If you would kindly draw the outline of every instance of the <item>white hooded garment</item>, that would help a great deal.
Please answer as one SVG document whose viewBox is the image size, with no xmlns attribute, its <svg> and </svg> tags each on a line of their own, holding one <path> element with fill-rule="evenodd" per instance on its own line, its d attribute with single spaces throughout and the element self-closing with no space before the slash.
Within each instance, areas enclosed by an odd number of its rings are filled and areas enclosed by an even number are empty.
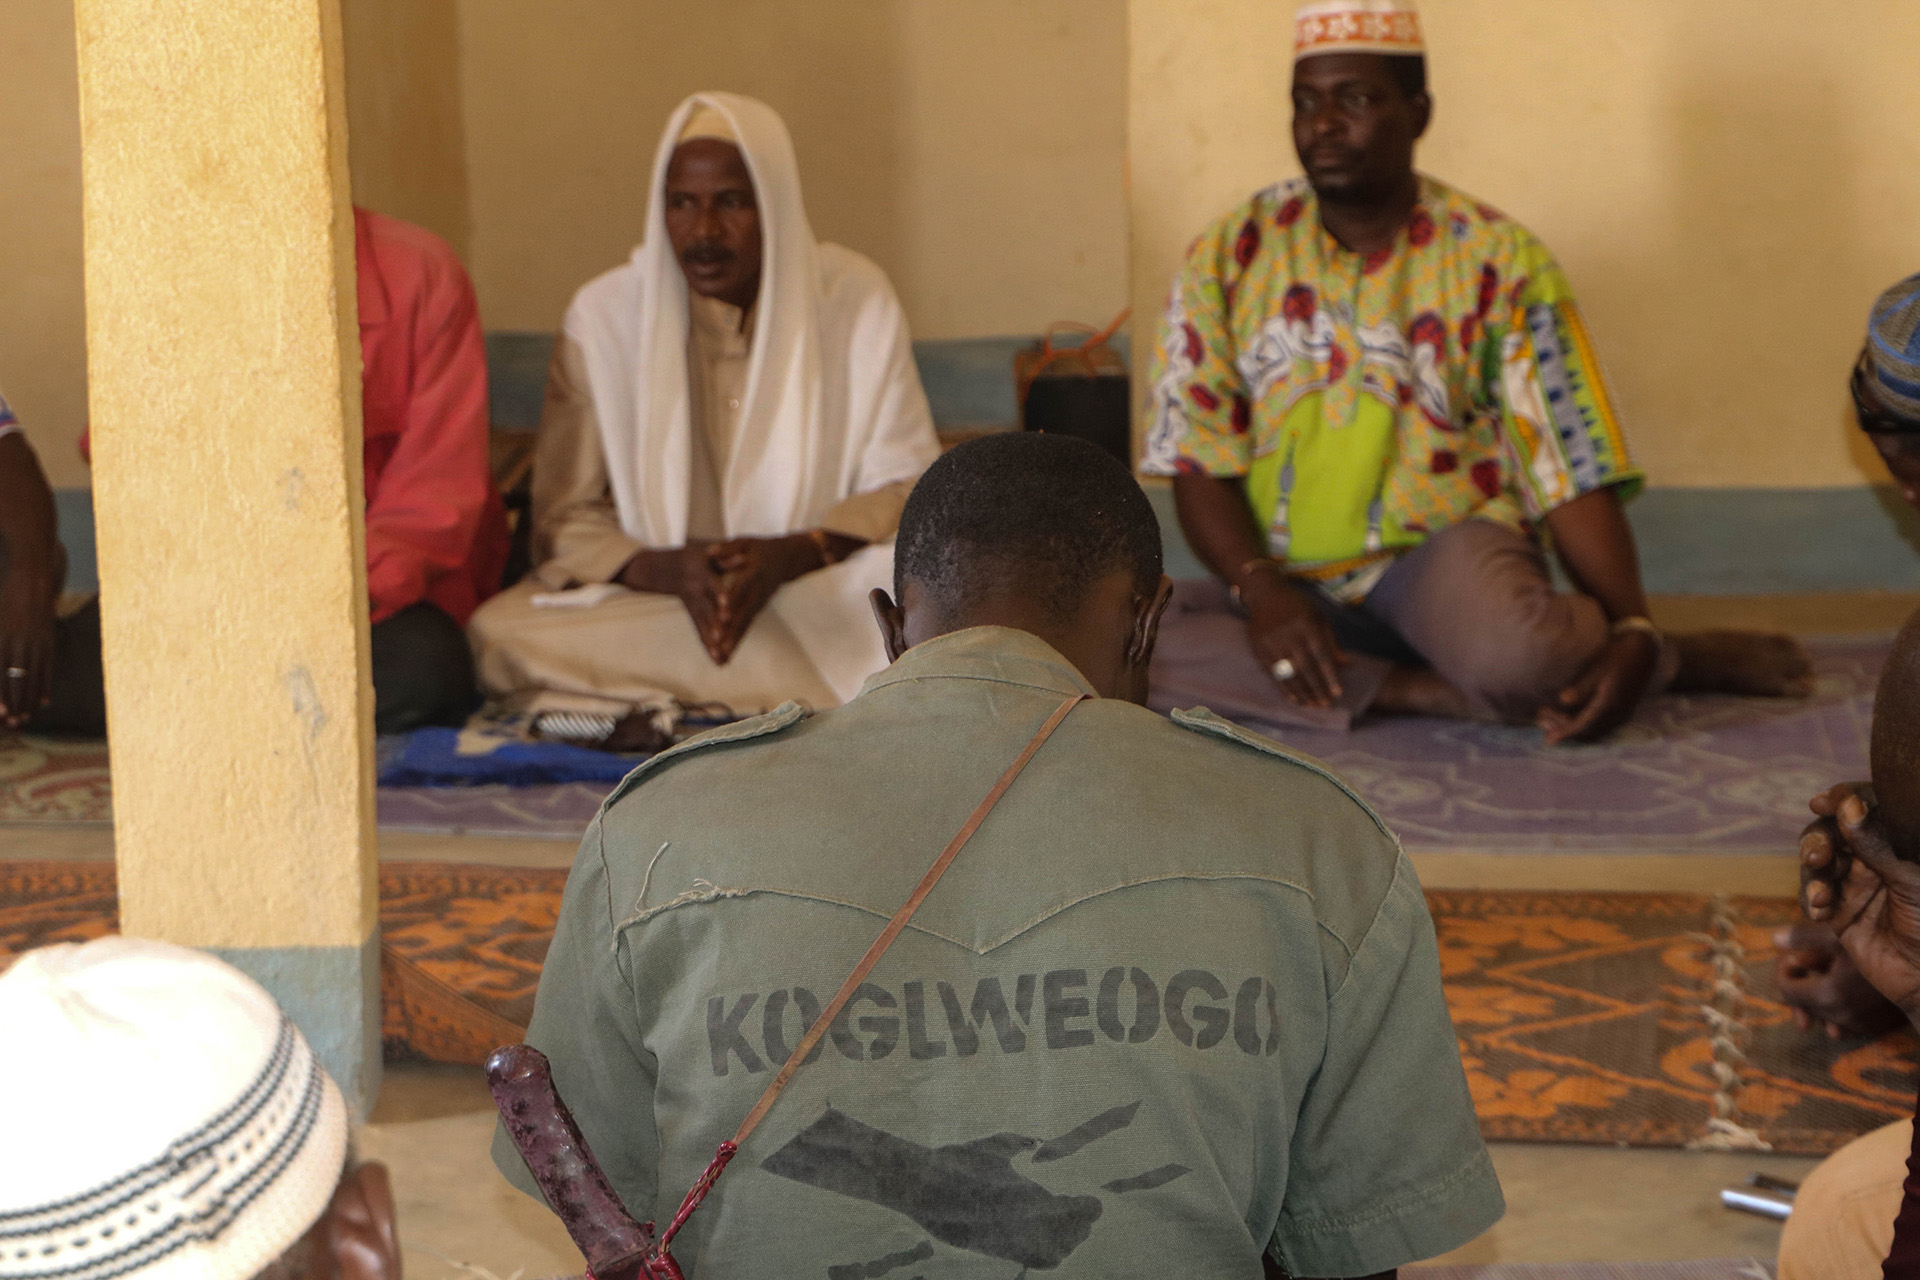
<svg viewBox="0 0 1920 1280">
<path fill-rule="evenodd" d="M 656 153 L 646 239 L 626 265 L 595 280 L 578 292 L 564 326 L 583 351 L 591 380 L 614 495 L 626 533 L 650 546 L 679 546 L 686 540 L 691 458 L 687 285 L 664 226 L 664 185 L 668 166 L 687 120 L 704 104 L 731 123 L 755 186 L 763 240 L 763 261 L 746 400 L 722 484 L 727 536 L 775 535 L 812 527 L 843 497 L 916 477 L 938 453 L 931 420 L 914 366 L 904 317 L 884 274 L 870 260 L 837 245 L 816 243 L 806 216 L 792 143 L 778 115 L 757 100 L 724 93 L 701 93 L 683 102 L 670 121 Z"/>
<path fill-rule="evenodd" d="M 688 363 L 689 289 L 664 227 L 666 170 L 688 120 L 705 106 L 731 125 L 755 186 L 764 253 L 744 398 L 719 482 L 725 537 L 774 536 L 814 528 L 844 499 L 915 479 L 939 452 L 903 313 L 881 269 L 850 249 L 816 242 L 805 212 L 791 139 L 776 112 L 752 98 L 706 91 L 684 101 L 669 120 L 655 156 L 646 238 L 627 262 L 581 288 L 567 313 L 562 340 L 577 347 L 592 400 L 608 488 L 621 533 L 641 546 L 667 548 L 687 543 L 695 429 Z M 538 584 L 524 584 L 486 604 L 472 626 L 482 681 L 495 695 L 514 695 L 539 707 L 593 708 L 717 700 L 745 713 L 793 698 L 827 706 L 847 699 L 886 661 L 865 597 L 872 587 L 891 585 L 891 546 L 879 544 L 780 588 L 724 668 L 709 661 L 678 598 L 599 589 L 605 599 L 589 608 L 535 608 Z"/>
</svg>

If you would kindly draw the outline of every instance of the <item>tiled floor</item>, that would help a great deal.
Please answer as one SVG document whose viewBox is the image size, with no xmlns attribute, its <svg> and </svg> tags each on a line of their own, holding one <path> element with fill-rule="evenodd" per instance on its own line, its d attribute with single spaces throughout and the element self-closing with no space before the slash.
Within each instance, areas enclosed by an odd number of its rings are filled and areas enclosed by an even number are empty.
<svg viewBox="0 0 1920 1280">
<path fill-rule="evenodd" d="M 554 1215 L 507 1183 L 486 1157 L 495 1115 L 479 1069 L 410 1064 L 388 1068 L 373 1121 L 361 1128 L 358 1140 L 361 1156 L 386 1162 L 393 1175 L 406 1272 L 410 1280 L 513 1280 L 517 1273 L 523 1280 L 582 1272 L 583 1262 Z"/>
<path fill-rule="evenodd" d="M 1447 1259 L 1459 1262 L 1666 1259 L 1772 1255 L 1778 1240 L 1777 1224 L 1721 1209 L 1716 1193 L 1759 1169 L 1797 1179 L 1814 1163 L 1806 1159 L 1502 1143 L 1493 1150 L 1510 1208 L 1503 1222 Z M 486 1158 L 493 1113 L 478 1070 L 416 1065 L 390 1067 L 376 1113 L 361 1135 L 361 1150 L 394 1170 L 409 1274 L 416 1280 L 524 1280 L 579 1271 L 582 1264 L 552 1215 L 505 1184 Z M 1794 866 L 1784 849 L 1780 857 L 1434 854 L 1415 859 L 1423 881 L 1434 887 L 1626 889 L 1786 894 L 1794 889 Z M 1920 605 L 1920 597 L 1888 594 L 1724 600 L 1670 597 L 1655 601 L 1655 615 L 1669 627 L 1770 626 L 1811 634 L 1891 629 Z M 565 867 L 572 859 L 572 844 L 561 841 L 442 837 L 391 833 L 382 837 L 382 858 Z M 0 858 L 111 858 L 110 831 L 14 828 L 0 838 Z"/>
</svg>

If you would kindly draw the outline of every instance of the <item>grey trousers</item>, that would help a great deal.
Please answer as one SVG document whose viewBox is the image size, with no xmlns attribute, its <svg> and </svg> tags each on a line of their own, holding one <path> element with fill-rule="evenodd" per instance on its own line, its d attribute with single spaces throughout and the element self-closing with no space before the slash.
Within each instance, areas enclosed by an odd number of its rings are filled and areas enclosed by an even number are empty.
<svg viewBox="0 0 1920 1280">
<path fill-rule="evenodd" d="M 1392 665 L 1428 665 L 1468 697 L 1483 718 L 1531 724 L 1538 709 L 1574 679 L 1607 644 L 1610 628 L 1601 606 L 1590 597 L 1555 591 L 1542 550 L 1530 538 L 1489 521 L 1467 520 L 1436 535 L 1395 561 L 1362 604 L 1348 606 L 1316 592 L 1317 601 L 1351 662 L 1341 670 L 1343 697 L 1332 708 L 1307 708 L 1291 702 L 1250 646 L 1245 617 L 1223 585 L 1211 579 L 1177 582 L 1151 667 L 1150 705 L 1159 711 L 1202 705 L 1229 719 L 1344 730 L 1367 711 Z M 1673 662 L 1668 644 L 1655 683 L 1671 680 Z"/>
</svg>

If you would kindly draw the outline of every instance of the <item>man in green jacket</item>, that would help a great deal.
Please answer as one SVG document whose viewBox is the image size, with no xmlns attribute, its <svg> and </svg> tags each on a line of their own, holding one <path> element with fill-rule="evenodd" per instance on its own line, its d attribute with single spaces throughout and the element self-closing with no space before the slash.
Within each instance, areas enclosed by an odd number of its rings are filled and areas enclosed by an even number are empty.
<svg viewBox="0 0 1920 1280">
<path fill-rule="evenodd" d="M 1380 820 L 1322 766 L 1202 711 L 1161 718 L 1138 705 L 1168 587 L 1152 508 L 1126 469 L 1093 446 L 1060 436 L 1013 434 L 968 443 L 932 465 L 907 501 L 897 539 L 895 595 L 874 594 L 891 662 L 846 706 L 810 717 L 794 704 L 687 742 L 636 770 L 588 831 L 570 880 L 529 1033 L 630 1213 L 664 1222 L 940 851 L 1046 719 L 1078 699 L 841 1013 L 673 1247 L 689 1276 L 865 1274 L 960 1253 L 1070 1278 L 1174 1270 L 1196 1275 L 1368 1276 L 1452 1250 L 1497 1220 L 1504 1204 L 1477 1126 L 1441 989 L 1434 930 L 1413 870 Z M 520 1186 L 533 1186 L 516 1152 L 497 1139 L 495 1160 Z"/>
</svg>

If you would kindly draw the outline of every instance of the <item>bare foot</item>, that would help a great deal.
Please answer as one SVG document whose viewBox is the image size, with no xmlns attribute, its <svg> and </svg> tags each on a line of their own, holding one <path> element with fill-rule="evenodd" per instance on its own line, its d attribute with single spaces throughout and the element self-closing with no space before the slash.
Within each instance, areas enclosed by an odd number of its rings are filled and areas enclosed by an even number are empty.
<svg viewBox="0 0 1920 1280">
<path fill-rule="evenodd" d="M 1679 666 L 1671 688 L 1676 692 L 1720 692 L 1772 697 L 1805 697 L 1813 691 L 1814 675 L 1809 654 L 1797 640 L 1786 634 L 1725 630 L 1669 634 L 1679 653 Z"/>
<path fill-rule="evenodd" d="M 1384 714 L 1398 714 L 1460 719 L 1473 718 L 1474 712 L 1466 696 L 1430 669 L 1397 665 L 1389 670 L 1369 710 Z"/>
</svg>

